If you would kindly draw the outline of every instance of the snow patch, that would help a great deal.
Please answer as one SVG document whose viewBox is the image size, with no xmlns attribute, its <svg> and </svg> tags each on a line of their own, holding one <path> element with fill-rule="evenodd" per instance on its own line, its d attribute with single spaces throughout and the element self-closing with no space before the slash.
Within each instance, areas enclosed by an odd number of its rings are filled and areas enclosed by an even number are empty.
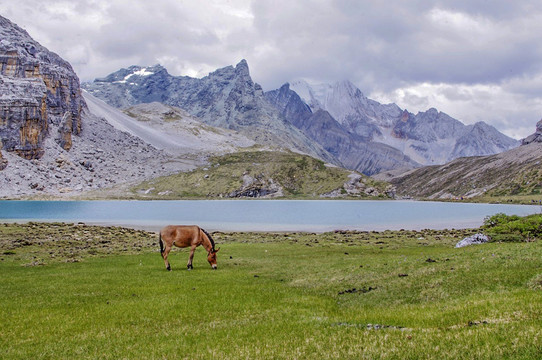
<svg viewBox="0 0 542 360">
<path fill-rule="evenodd" d="M 149 76 L 154 74 L 154 72 L 146 70 L 148 69 L 146 68 L 140 68 L 142 69 L 138 70 L 135 71 L 131 74 L 125 76 L 123 80 L 113 82 L 116 83 L 126 83 L 128 79 L 135 75 L 138 76 Z M 134 83 L 130 83 L 131 86 Z"/>
</svg>

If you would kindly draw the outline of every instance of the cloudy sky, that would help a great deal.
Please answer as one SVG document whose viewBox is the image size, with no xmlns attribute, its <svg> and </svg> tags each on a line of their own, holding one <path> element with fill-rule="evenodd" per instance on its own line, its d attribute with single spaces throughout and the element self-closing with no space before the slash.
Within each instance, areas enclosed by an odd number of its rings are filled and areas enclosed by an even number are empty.
<svg viewBox="0 0 542 360">
<path fill-rule="evenodd" d="M 483 120 L 510 136 L 520 139 L 534 132 L 536 122 L 542 118 L 542 0 L 456 0 L 452 1 L 390 0 L 380 2 L 367 0 L 130 0 L 1 0 L 0 13 L 26 30 L 40 43 L 60 55 L 72 64 L 82 81 L 89 81 L 127 66 L 163 64 L 172 75 L 204 76 L 217 68 L 235 64 L 245 58 L 248 62 L 253 80 L 261 84 L 265 90 L 271 90 L 299 77 L 315 82 L 352 81 L 367 96 L 381 102 L 394 102 L 414 113 L 434 107 L 468 124 Z"/>
</svg>

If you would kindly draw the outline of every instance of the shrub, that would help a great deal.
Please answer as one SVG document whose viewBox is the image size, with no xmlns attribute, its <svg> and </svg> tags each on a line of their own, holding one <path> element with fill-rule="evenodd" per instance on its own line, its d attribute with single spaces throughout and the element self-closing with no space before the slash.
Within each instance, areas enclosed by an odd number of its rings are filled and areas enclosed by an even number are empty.
<svg viewBox="0 0 542 360">
<path fill-rule="evenodd" d="M 500 213 L 489 217 L 485 217 L 483 227 L 487 235 L 494 241 L 522 241 L 535 239 L 542 236 L 542 214 L 537 214 L 521 217 L 514 215 L 510 216 Z"/>
<path fill-rule="evenodd" d="M 516 215 L 512 215 L 510 216 L 503 213 L 498 213 L 492 216 L 487 216 L 484 220 L 484 226 L 487 227 L 491 227 L 503 224 L 512 221 L 520 219 L 520 217 Z"/>
</svg>

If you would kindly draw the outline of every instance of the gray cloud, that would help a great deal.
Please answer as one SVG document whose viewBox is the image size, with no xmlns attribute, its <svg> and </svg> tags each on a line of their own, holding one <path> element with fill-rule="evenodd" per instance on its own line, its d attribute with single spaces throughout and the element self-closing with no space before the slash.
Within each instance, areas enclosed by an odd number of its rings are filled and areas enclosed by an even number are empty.
<svg viewBox="0 0 542 360">
<path fill-rule="evenodd" d="M 516 137 L 529 135 L 542 114 L 542 11 L 539 1 L 480 0 L 434 1 L 417 0 L 413 1 L 390 0 L 384 3 L 354 0 L 321 1 L 317 0 L 211 0 L 203 2 L 170 0 L 156 0 L 152 2 L 120 0 L 4 0 L 0 5 L 0 13 L 27 30 L 34 38 L 72 63 L 82 80 L 86 81 L 101 77 L 122 67 L 161 63 L 174 75 L 203 76 L 217 68 L 236 63 L 244 57 L 248 60 L 254 80 L 269 90 L 295 78 L 303 77 L 314 81 L 327 82 L 349 79 L 366 94 L 380 101 L 392 101 L 414 112 L 435 107 L 467 123 L 483 120 Z"/>
</svg>

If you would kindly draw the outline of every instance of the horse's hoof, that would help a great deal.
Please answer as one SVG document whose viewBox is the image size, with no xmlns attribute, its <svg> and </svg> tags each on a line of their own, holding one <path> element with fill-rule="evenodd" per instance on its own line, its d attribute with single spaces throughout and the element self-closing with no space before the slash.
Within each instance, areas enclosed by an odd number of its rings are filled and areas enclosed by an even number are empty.
<svg viewBox="0 0 542 360">
<path fill-rule="evenodd" d="M 171 267 L 169 265 L 167 268 L 168 271 L 171 271 Z"/>
</svg>

